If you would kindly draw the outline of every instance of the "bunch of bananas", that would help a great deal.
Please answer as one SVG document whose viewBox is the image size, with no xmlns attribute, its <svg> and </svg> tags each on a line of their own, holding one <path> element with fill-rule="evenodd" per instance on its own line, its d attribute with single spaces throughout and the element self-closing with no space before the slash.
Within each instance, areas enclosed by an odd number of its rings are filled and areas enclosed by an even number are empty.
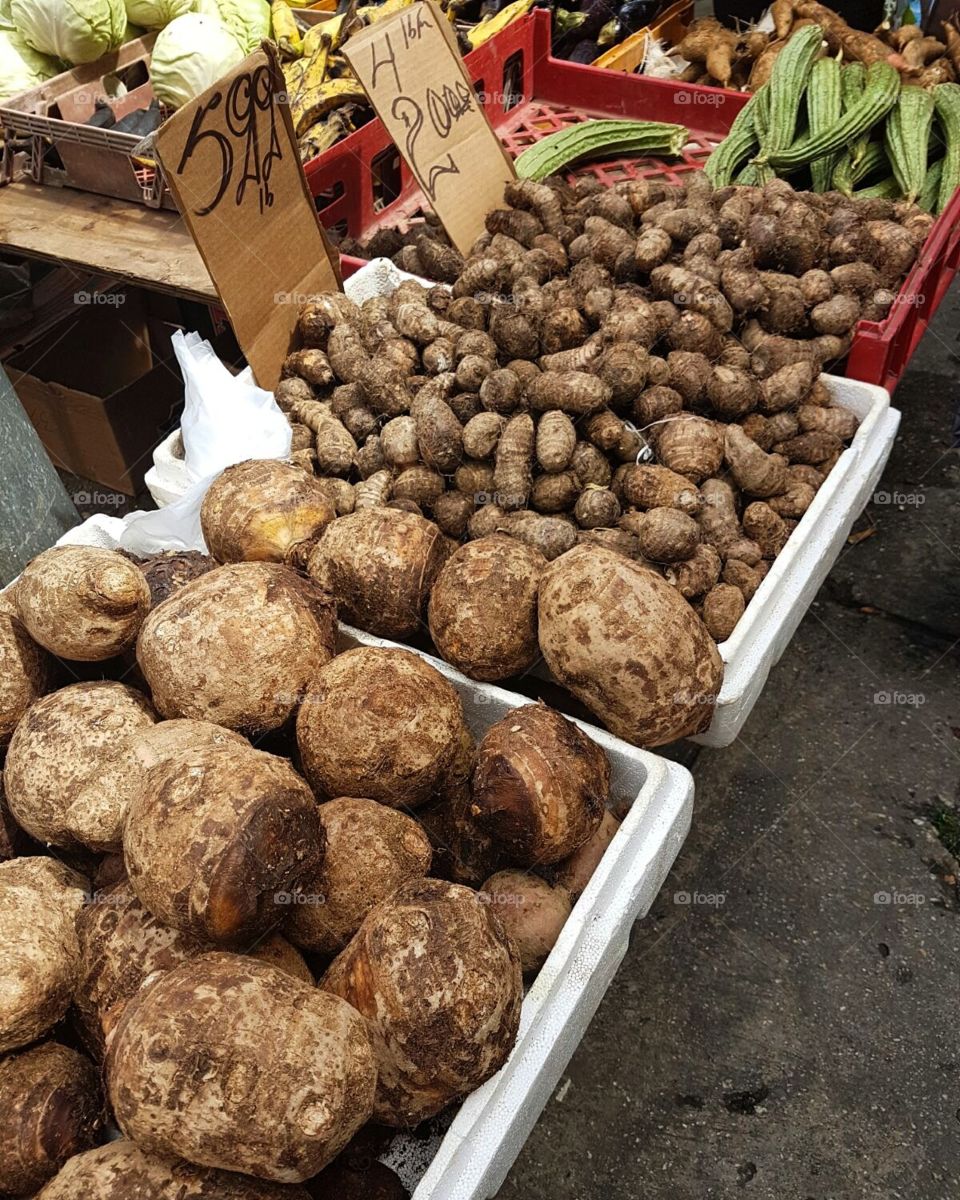
<svg viewBox="0 0 960 1200">
<path fill-rule="evenodd" d="M 383 4 L 358 6 L 356 0 L 351 0 L 345 11 L 321 21 L 302 32 L 286 0 L 273 0 L 271 7 L 273 35 L 280 51 L 291 113 L 302 159 L 306 161 L 318 155 L 369 119 L 372 114 L 363 88 L 339 50 L 346 38 L 362 28 L 408 7 L 415 0 L 384 0 Z"/>
</svg>

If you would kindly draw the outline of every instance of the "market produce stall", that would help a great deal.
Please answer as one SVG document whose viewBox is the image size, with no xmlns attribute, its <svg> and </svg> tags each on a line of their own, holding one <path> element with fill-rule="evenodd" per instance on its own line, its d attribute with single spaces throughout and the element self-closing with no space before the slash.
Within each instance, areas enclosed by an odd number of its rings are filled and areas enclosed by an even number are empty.
<svg viewBox="0 0 960 1200">
<path fill-rule="evenodd" d="M 519 0 L 460 29 L 433 0 L 336 13 L 303 28 L 278 0 L 272 12 L 217 0 L 216 14 L 166 11 L 148 64 L 98 127 L 100 69 L 50 83 L 46 112 L 14 107 L 31 144 L 8 142 L 6 165 L 30 160 L 32 180 L 7 181 L 8 212 L 36 196 L 31 227 L 10 234 L 48 257 L 38 227 L 64 203 L 67 260 L 216 300 L 249 364 L 234 374 L 197 332 L 167 331 L 184 380 L 184 417 L 156 454 L 156 510 L 93 517 L 27 562 L 0 602 L 0 1105 L 18 1118 L 0 1131 L 0 1188 L 14 1195 L 332 1200 L 351 1195 L 486 1200 L 499 1188 L 625 954 L 632 925 L 650 909 L 692 824 L 693 779 L 655 750 L 691 737 L 720 748 L 734 740 L 883 471 L 901 418 L 883 387 L 843 376 L 869 326 L 890 334 L 884 378 L 906 365 L 895 311 L 950 230 L 955 153 L 952 82 L 909 91 L 885 57 L 848 93 L 818 23 L 793 27 L 764 84 L 748 96 L 562 61 L 549 53 L 562 41 L 606 42 L 595 7 L 560 31 Z M 856 195 L 854 145 L 882 120 L 891 194 Z M 97 158 L 70 157 L 92 123 L 90 143 L 124 169 L 97 195 Z M 115 127 L 130 117 L 156 123 L 132 149 Z M 116 51 L 122 71 L 148 62 L 130 42 Z M 122 231 L 105 263 L 101 215 Z M 642 20 L 624 4 L 613 26 L 618 37 Z M 189 29 L 214 21 L 203 57 Z M 183 48 L 155 69 L 165 34 Z M 846 152 L 850 188 L 830 187 Z M 136 91 L 163 88 L 165 109 Z"/>
</svg>

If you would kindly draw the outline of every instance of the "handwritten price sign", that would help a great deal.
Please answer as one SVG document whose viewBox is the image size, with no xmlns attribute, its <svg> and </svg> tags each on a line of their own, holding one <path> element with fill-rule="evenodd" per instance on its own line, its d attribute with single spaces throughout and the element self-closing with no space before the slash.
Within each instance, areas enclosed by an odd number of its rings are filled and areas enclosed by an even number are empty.
<svg viewBox="0 0 960 1200">
<path fill-rule="evenodd" d="M 502 204 L 504 184 L 515 177 L 512 165 L 492 129 L 462 63 L 449 22 L 431 0 L 423 0 L 348 40 L 343 52 L 454 244 L 465 253 L 482 231 L 486 212 Z"/>
<path fill-rule="evenodd" d="M 323 234 L 303 175 L 289 112 L 283 97 L 285 83 L 272 51 L 266 44 L 205 93 L 180 109 L 158 132 L 156 149 L 168 184 L 189 227 L 228 314 L 236 336 L 261 387 L 275 387 L 283 360 L 290 350 L 297 317 L 297 304 L 284 302 L 287 298 L 340 289 L 338 262 Z"/>
</svg>

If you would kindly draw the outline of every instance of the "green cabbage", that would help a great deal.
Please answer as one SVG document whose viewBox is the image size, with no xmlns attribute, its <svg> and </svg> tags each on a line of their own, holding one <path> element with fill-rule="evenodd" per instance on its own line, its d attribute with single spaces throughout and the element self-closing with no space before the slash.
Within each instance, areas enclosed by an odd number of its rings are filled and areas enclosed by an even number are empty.
<svg viewBox="0 0 960 1200">
<path fill-rule="evenodd" d="M 153 94 L 166 107 L 177 108 L 206 90 L 244 59 L 246 53 L 231 32 L 218 18 L 197 13 L 188 13 L 174 19 L 157 36 L 151 57 L 150 72 Z"/>
<path fill-rule="evenodd" d="M 14 30 L 1 29 L 0 34 L 0 103 L 32 88 L 59 73 L 59 65 L 54 59 L 34 51 Z"/>
<path fill-rule="evenodd" d="M 11 0 L 11 14 L 16 28 L 28 45 L 37 51 L 75 65 L 93 61 L 122 44 L 127 19 L 123 0 Z"/>
<path fill-rule="evenodd" d="M 240 43 L 247 55 L 258 48 L 262 39 L 271 37 L 271 12 L 268 0 L 215 0 L 222 21 Z"/>
<path fill-rule="evenodd" d="M 125 0 L 127 18 L 130 23 L 151 30 L 158 30 L 164 27 L 177 17 L 196 9 L 196 0 Z"/>
</svg>

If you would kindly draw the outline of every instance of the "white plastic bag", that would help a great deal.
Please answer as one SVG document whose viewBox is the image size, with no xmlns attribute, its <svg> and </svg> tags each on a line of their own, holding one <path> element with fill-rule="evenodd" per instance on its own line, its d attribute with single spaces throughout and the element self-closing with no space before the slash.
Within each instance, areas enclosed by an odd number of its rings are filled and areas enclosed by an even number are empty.
<svg viewBox="0 0 960 1200">
<path fill-rule="evenodd" d="M 209 343 L 195 333 L 176 332 L 171 341 L 183 375 L 185 388 L 184 409 L 181 425 L 185 471 L 190 487 L 178 500 L 155 512 L 135 512 L 124 518 L 120 547 L 143 556 L 167 549 L 207 551 L 200 527 L 200 505 L 211 480 L 228 466 L 251 458 L 283 458 L 290 454 L 292 433 L 288 421 L 277 405 L 272 393 L 256 386 L 249 368 L 234 377 L 217 357 Z"/>
</svg>

